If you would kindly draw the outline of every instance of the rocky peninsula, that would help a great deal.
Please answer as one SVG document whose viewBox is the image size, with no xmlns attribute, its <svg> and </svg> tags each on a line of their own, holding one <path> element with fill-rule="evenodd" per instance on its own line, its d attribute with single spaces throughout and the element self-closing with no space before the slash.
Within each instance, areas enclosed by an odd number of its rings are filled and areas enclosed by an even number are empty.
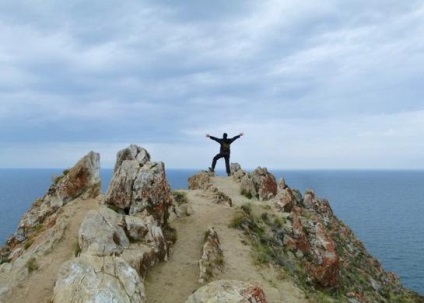
<svg viewBox="0 0 424 303">
<path fill-rule="evenodd" d="M 138 145 L 131 145 L 117 153 L 113 176 L 105 195 L 101 195 L 100 154 L 91 151 L 73 167 L 57 177 L 44 196 L 36 200 L 20 221 L 17 230 L 0 250 L 0 303 L 44 303 L 117 302 L 180 303 L 222 302 L 271 303 L 342 302 L 355 303 L 388 302 L 424 302 L 424 298 L 403 286 L 396 275 L 383 269 L 379 261 L 370 255 L 351 230 L 335 216 L 328 201 L 315 195 L 313 190 L 306 190 L 303 194 L 260 167 L 249 173 L 233 162 L 231 166 L 231 177 L 217 177 L 212 172 L 201 171 L 188 179 L 188 189 L 172 191 L 167 181 L 164 162 L 152 162 L 149 152 Z"/>
</svg>

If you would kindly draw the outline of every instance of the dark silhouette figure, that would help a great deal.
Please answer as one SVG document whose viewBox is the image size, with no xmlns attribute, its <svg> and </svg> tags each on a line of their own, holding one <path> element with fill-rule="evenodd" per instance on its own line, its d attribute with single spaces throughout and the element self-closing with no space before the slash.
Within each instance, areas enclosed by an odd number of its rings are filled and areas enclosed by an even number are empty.
<svg viewBox="0 0 424 303">
<path fill-rule="evenodd" d="M 217 138 L 208 134 L 205 136 L 219 143 L 220 145 L 220 152 L 213 158 L 212 165 L 209 169 L 210 171 L 214 172 L 217 160 L 221 158 L 225 158 L 226 172 L 229 177 L 231 173 L 230 168 L 230 146 L 234 141 L 244 135 L 241 133 L 238 135 L 232 138 L 227 138 L 227 133 L 223 133 L 223 138 Z"/>
</svg>

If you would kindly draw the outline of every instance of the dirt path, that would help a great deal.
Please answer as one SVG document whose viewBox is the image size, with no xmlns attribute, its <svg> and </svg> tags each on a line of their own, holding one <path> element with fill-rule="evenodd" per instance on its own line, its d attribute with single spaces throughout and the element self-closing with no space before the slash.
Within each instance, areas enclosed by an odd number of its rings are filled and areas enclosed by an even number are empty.
<svg viewBox="0 0 424 303">
<path fill-rule="evenodd" d="M 78 238 L 78 232 L 82 221 L 89 210 L 98 208 L 98 201 L 94 199 L 87 200 L 78 200 L 63 207 L 64 211 L 61 215 L 69 219 L 62 239 L 49 254 L 37 258 L 38 269 L 32 273 L 21 283 L 13 290 L 11 295 L 7 297 L 6 303 L 48 303 L 52 294 L 58 271 L 62 263 L 72 258 L 75 250 L 74 246 Z"/>
<path fill-rule="evenodd" d="M 251 201 L 240 195 L 239 184 L 227 177 L 214 177 L 211 182 L 220 190 L 232 198 L 233 207 L 215 204 L 208 199 L 203 191 L 186 191 L 189 202 L 193 208 L 194 212 L 192 216 L 175 219 L 172 224 L 178 231 L 178 239 L 168 262 L 163 263 L 156 267 L 147 275 L 145 283 L 146 298 L 148 303 L 184 303 L 189 295 L 201 286 L 198 282 L 199 274 L 198 260 L 200 259 L 204 235 L 209 226 L 213 226 L 217 232 L 219 236 L 224 255 L 225 264 L 224 271 L 215 279 L 231 279 L 245 281 L 259 282 L 263 287 L 269 302 L 276 303 L 281 302 L 302 303 L 307 302 L 302 293 L 291 281 L 278 279 L 271 268 L 261 268 L 255 265 L 251 254 L 251 250 L 246 238 L 241 231 L 228 226 L 238 206 Z"/>
</svg>

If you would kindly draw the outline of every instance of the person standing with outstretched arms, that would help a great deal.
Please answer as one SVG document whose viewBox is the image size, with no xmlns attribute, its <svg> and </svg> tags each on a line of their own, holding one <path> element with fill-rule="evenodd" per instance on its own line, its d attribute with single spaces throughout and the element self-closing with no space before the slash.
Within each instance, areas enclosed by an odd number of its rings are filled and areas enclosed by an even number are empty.
<svg viewBox="0 0 424 303">
<path fill-rule="evenodd" d="M 206 137 L 211 139 L 219 143 L 220 145 L 220 152 L 214 157 L 212 161 L 212 166 L 208 169 L 212 172 L 214 172 L 217 160 L 221 158 L 225 158 L 226 171 L 228 176 L 232 175 L 231 174 L 230 167 L 230 145 L 237 139 L 244 135 L 245 134 L 241 133 L 238 135 L 232 138 L 227 138 L 227 133 L 223 133 L 223 138 L 217 138 L 206 133 Z"/>
</svg>

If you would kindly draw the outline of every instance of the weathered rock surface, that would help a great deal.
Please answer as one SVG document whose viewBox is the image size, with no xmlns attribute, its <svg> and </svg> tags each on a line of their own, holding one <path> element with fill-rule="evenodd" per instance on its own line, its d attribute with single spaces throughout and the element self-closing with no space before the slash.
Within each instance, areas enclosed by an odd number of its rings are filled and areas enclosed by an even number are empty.
<svg viewBox="0 0 424 303">
<path fill-rule="evenodd" d="M 100 193 L 101 182 L 99 177 L 100 161 L 100 157 L 98 153 L 90 152 L 80 160 L 72 169 L 65 171 L 63 175 L 56 178 L 55 183 L 50 186 L 48 193 L 41 198 L 35 201 L 28 212 L 20 220 L 18 229 L 12 237 L 8 239 L 6 246 L 2 249 L 0 263 L 6 261 L 10 255 L 11 250 L 15 248 L 20 243 L 24 242 L 38 233 L 42 226 L 53 226 L 57 218 L 57 214 L 62 206 L 81 196 L 86 199 L 92 197 L 97 197 Z"/>
<path fill-rule="evenodd" d="M 268 172 L 266 168 L 263 168 L 259 167 L 252 172 L 252 176 L 258 195 L 259 200 L 263 201 L 264 200 L 269 200 L 274 197 L 277 193 L 277 185 L 275 177 L 269 172 Z"/>
<path fill-rule="evenodd" d="M 89 198 L 96 198 L 100 193 L 100 188 L 101 184 L 99 176 L 100 158 L 99 154 L 94 152 L 90 152 L 77 162 L 75 166 L 68 170 L 64 171 L 63 175 L 56 178 L 54 182 L 43 197 L 35 201 L 28 212 L 24 214 L 19 224 L 18 230 L 8 240 L 6 244 L 0 251 L 0 303 L 6 297 L 17 284 L 27 278 L 33 268 L 37 268 L 37 262 L 38 258 L 47 254 L 53 250 L 62 238 L 66 228 L 70 219 L 61 215 L 65 206 L 72 203 L 78 199 L 83 202 Z"/>
<path fill-rule="evenodd" d="M 131 144 L 129 148 L 122 150 L 118 153 L 117 165 L 115 167 L 115 171 L 104 200 L 105 204 L 117 210 L 130 215 L 136 214 L 140 217 L 153 215 L 160 225 L 165 225 L 168 218 L 168 209 L 172 204 L 169 185 L 166 179 L 164 164 L 161 162 L 149 162 L 148 152 L 142 148 Z"/>
<path fill-rule="evenodd" d="M 277 193 L 278 189 L 276 180 L 274 176 L 265 168 L 259 167 L 249 174 L 244 172 L 238 175 L 234 179 L 241 181 L 241 194 L 249 198 L 256 198 L 262 201 L 271 200 Z M 242 171 L 241 169 L 237 171 Z"/>
<path fill-rule="evenodd" d="M 90 211 L 86 216 L 79 230 L 79 245 L 82 253 L 88 252 L 92 255 L 103 256 L 119 255 L 122 254 L 123 250 L 129 247 L 130 243 L 123 228 L 124 217 L 118 214 L 114 211 L 104 206 L 96 210 Z"/>
<path fill-rule="evenodd" d="M 137 273 L 128 263 L 121 258 L 117 257 L 99 257 L 85 254 L 80 257 L 63 264 L 60 270 L 51 302 L 61 303 L 62 302 L 76 303 L 85 302 L 107 302 L 138 303 L 145 302 L 144 293 L 144 286 Z"/>
<path fill-rule="evenodd" d="M 267 303 L 263 289 L 258 285 L 252 283 L 229 280 L 219 280 L 210 283 L 202 287 L 192 294 L 185 303 L 207 303 L 211 302 L 228 303 Z"/>
<path fill-rule="evenodd" d="M 104 200 L 104 205 L 95 210 L 89 212 L 80 227 L 79 236 L 80 256 L 64 265 L 63 273 L 58 277 L 54 292 L 54 302 L 62 303 L 81 302 L 144 302 L 143 280 L 139 281 L 139 276 L 143 277 L 150 268 L 160 261 L 166 259 L 168 255 L 168 246 L 162 228 L 167 228 L 168 210 L 172 205 L 172 199 L 163 163 L 150 162 L 150 156 L 146 150 L 136 145 L 132 145 L 118 152 L 114 173 Z M 73 296 L 69 295 L 74 292 Z"/>
<path fill-rule="evenodd" d="M 200 171 L 200 172 L 192 176 L 188 179 L 188 187 L 190 190 L 194 190 L 198 189 L 207 190 L 210 185 L 210 177 L 214 175 L 212 172 L 202 171 Z"/>
<path fill-rule="evenodd" d="M 224 258 L 222 249 L 221 249 L 219 237 L 217 233 L 213 227 L 209 227 L 208 231 L 205 234 L 204 244 L 203 245 L 201 258 L 199 262 L 200 273 L 199 278 L 199 283 L 203 284 L 208 281 L 215 276 L 216 276 L 217 272 L 221 272 L 223 268 L 224 264 Z"/>
</svg>

